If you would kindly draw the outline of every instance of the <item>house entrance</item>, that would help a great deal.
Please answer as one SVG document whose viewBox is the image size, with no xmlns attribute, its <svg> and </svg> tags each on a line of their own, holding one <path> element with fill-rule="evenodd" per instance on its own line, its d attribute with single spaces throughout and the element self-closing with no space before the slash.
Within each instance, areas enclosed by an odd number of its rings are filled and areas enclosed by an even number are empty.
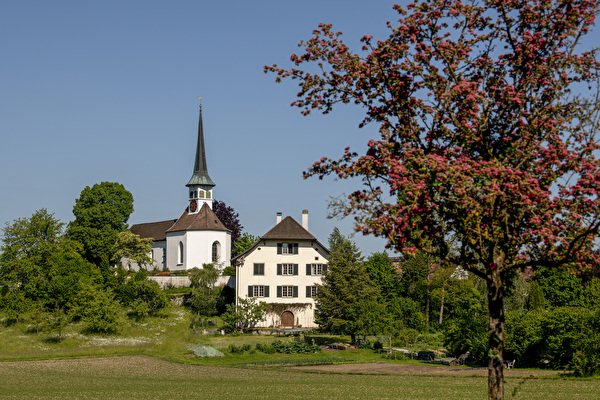
<svg viewBox="0 0 600 400">
<path fill-rule="evenodd" d="M 292 327 L 294 324 L 294 317 L 293 313 L 289 311 L 285 311 L 281 316 L 281 325 L 285 327 Z"/>
</svg>

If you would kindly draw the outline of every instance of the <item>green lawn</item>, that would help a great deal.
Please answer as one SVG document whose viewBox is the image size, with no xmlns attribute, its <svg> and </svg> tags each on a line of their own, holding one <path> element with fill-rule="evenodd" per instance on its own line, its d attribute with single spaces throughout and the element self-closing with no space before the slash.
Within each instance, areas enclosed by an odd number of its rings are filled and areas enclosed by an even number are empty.
<svg viewBox="0 0 600 400">
<path fill-rule="evenodd" d="M 117 336 L 85 335 L 78 324 L 71 324 L 64 333 L 63 343 L 57 343 L 55 332 L 38 333 L 25 321 L 19 325 L 0 325 L 0 399 L 143 399 L 183 399 L 190 398 L 229 399 L 483 399 L 487 393 L 487 377 L 437 375 L 353 374 L 301 371 L 285 367 L 293 364 L 359 362 L 393 362 L 418 363 L 414 361 L 394 361 L 381 358 L 373 350 L 344 351 L 301 355 L 295 354 L 267 354 L 254 350 L 257 342 L 270 343 L 274 340 L 292 340 L 288 338 L 250 335 L 238 336 L 203 335 L 189 330 L 190 315 L 184 308 L 171 308 L 163 316 L 149 318 L 141 322 L 127 321 Z M 597 399 L 600 392 L 600 380 L 549 378 L 506 378 L 506 398 L 527 399 Z M 192 348 L 202 344 L 209 344 L 225 352 L 227 357 L 208 359 L 196 358 L 191 355 Z M 227 349 L 232 344 L 236 346 L 250 345 L 251 350 L 240 353 L 228 353 Z"/>
</svg>

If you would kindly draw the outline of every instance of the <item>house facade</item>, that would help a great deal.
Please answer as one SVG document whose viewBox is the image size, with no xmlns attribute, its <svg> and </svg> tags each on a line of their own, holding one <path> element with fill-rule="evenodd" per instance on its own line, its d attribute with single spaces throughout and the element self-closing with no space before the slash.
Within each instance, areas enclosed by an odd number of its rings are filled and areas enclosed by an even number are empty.
<svg viewBox="0 0 600 400">
<path fill-rule="evenodd" d="M 172 271 L 179 270 L 187 270 L 195 267 L 202 268 L 203 264 L 214 263 L 224 266 L 229 266 L 231 259 L 231 233 L 223 224 L 212 210 L 214 184 L 208 173 L 205 151 L 202 118 L 202 107 L 200 107 L 196 153 L 193 172 L 192 176 L 186 185 L 186 197 L 187 207 L 178 219 L 132 225 L 129 231 L 143 238 L 149 238 L 153 240 L 152 251 L 153 264 L 148 268 L 167 268 Z M 138 270 L 139 266 L 124 259 L 125 266 L 133 270 Z"/>
<path fill-rule="evenodd" d="M 233 258 L 232 262 L 236 268 L 236 284 L 237 298 L 251 298 L 268 303 L 270 310 L 262 321 L 255 327 L 278 327 L 289 328 L 296 327 L 313 328 L 318 326 L 314 323 L 316 285 L 321 283 L 322 276 L 327 268 L 329 250 L 318 241 L 308 230 L 308 210 L 302 212 L 302 225 L 289 216 L 283 219 L 281 213 L 277 213 L 275 226 L 264 235 L 247 251 Z"/>
</svg>

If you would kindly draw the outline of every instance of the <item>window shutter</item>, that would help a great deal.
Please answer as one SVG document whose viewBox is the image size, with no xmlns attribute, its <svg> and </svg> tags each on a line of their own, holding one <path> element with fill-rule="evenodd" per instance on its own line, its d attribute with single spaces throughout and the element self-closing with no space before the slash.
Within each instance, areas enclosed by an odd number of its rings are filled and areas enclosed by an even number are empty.
<svg viewBox="0 0 600 400">
<path fill-rule="evenodd" d="M 298 243 L 293 243 L 293 254 L 298 254 Z"/>
<path fill-rule="evenodd" d="M 277 275 L 282 275 L 282 264 L 277 264 Z"/>
<path fill-rule="evenodd" d="M 248 287 L 248 297 L 253 297 L 253 287 L 254 286 L 250 285 Z"/>
<path fill-rule="evenodd" d="M 282 286 L 277 286 L 277 297 L 280 297 L 278 298 L 282 297 Z"/>
<path fill-rule="evenodd" d="M 311 286 L 306 286 L 306 297 L 309 298 L 311 297 Z"/>
<path fill-rule="evenodd" d="M 254 275 L 258 275 L 258 264 L 255 263 L 254 266 Z"/>
<path fill-rule="evenodd" d="M 269 286 L 264 286 L 264 297 L 269 297 Z"/>
<path fill-rule="evenodd" d="M 277 243 L 277 254 L 282 254 L 282 248 L 283 244 L 281 243 Z"/>
<path fill-rule="evenodd" d="M 306 264 L 306 275 L 309 276 L 310 276 L 312 271 L 311 270 L 311 264 Z"/>
<path fill-rule="evenodd" d="M 323 264 L 322 267 L 322 272 L 324 275 L 327 271 L 327 264 Z"/>
<path fill-rule="evenodd" d="M 298 286 L 293 286 L 293 297 L 297 298 L 298 296 Z"/>
<path fill-rule="evenodd" d="M 293 264 L 293 275 L 296 275 L 296 277 L 299 273 L 299 265 L 297 264 Z"/>
</svg>

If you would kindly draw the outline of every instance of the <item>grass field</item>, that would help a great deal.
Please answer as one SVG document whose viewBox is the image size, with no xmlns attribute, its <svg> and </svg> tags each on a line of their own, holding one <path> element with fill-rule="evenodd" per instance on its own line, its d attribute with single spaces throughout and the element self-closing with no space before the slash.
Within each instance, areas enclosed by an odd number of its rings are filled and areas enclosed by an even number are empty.
<svg viewBox="0 0 600 400">
<path fill-rule="evenodd" d="M 189 329 L 189 316 L 184 309 L 173 308 L 163 316 L 150 318 L 141 323 L 127 322 L 118 336 L 84 335 L 76 324 L 70 326 L 64 334 L 64 341 L 58 344 L 55 333 L 47 332 L 37 334 L 26 324 L 0 327 L 0 399 L 185 399 L 190 398 L 219 399 L 483 399 L 487 393 L 487 378 L 483 376 L 456 376 L 439 374 L 434 367 L 431 374 L 350 373 L 320 372 L 293 369 L 294 364 L 400 362 L 381 358 L 371 349 L 300 355 L 296 354 L 265 354 L 252 348 L 259 342 L 267 343 L 279 339 L 272 336 L 213 336 L 194 333 Z M 599 399 L 600 379 L 506 377 L 506 398 L 523 399 Z M 226 357 L 209 359 L 195 358 L 190 351 L 199 344 L 209 344 L 226 352 Z M 242 353 L 227 353 L 230 344 L 238 346 L 248 345 L 253 349 Z M 402 361 L 402 363 L 416 366 L 421 364 L 414 361 Z"/>
</svg>

